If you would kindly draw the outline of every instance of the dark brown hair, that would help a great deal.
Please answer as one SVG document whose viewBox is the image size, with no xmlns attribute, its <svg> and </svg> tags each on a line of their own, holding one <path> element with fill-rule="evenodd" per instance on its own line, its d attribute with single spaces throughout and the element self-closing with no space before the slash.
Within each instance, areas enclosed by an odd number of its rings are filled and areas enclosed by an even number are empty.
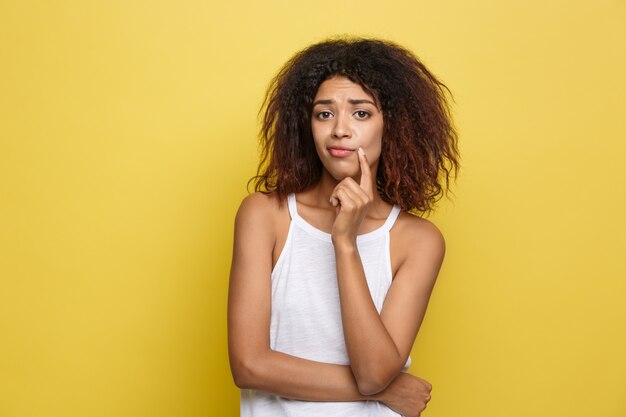
<svg viewBox="0 0 626 417">
<path fill-rule="evenodd" d="M 452 123 L 446 93 L 452 94 L 410 51 L 390 41 L 375 39 L 342 37 L 327 40 L 313 45 L 299 52 L 287 62 L 270 83 L 260 112 L 263 116 L 260 134 L 261 158 L 257 173 L 248 183 L 255 180 L 255 190 L 267 193 L 275 191 L 282 197 L 292 192 L 298 192 L 319 181 L 322 171 L 322 165 L 315 148 L 311 130 L 311 116 L 313 100 L 321 83 L 332 76 L 343 76 L 358 84 L 379 103 L 383 116 L 383 131 L 382 148 L 376 180 L 378 192 L 385 202 L 398 204 L 403 210 L 418 213 L 429 213 L 444 192 L 448 193 L 450 173 L 458 174 L 460 157 L 457 146 L 458 138 Z M 440 184 L 445 178 L 445 188 Z"/>
</svg>

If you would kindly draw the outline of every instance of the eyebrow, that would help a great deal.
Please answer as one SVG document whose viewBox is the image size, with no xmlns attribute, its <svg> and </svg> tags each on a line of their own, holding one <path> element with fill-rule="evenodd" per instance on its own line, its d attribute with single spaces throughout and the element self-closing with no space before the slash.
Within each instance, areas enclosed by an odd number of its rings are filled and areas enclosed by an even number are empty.
<svg viewBox="0 0 626 417">
<path fill-rule="evenodd" d="M 366 103 L 374 105 L 376 108 L 376 104 L 370 100 L 364 99 L 349 99 L 348 102 L 353 105 Z M 335 100 L 329 99 L 321 99 L 314 102 L 313 106 L 320 104 L 324 105 L 333 104 Z"/>
</svg>

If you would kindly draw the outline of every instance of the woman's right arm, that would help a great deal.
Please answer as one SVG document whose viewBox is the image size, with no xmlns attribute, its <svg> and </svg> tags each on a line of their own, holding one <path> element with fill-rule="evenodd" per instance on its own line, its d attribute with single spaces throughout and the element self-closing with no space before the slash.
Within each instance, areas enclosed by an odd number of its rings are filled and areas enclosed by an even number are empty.
<svg viewBox="0 0 626 417">
<path fill-rule="evenodd" d="M 349 365 L 336 365 L 308 360 L 272 350 L 269 342 L 270 328 L 272 254 L 276 239 L 275 214 L 278 210 L 276 199 L 258 192 L 244 198 L 236 216 L 233 255 L 230 278 L 228 306 L 228 339 L 231 370 L 236 385 L 241 388 L 255 389 L 290 398 L 311 401 L 341 401 L 378 400 L 395 409 L 406 410 L 429 395 L 430 387 L 427 382 L 408 374 L 403 374 L 384 391 L 372 396 L 365 396 L 360 393 Z"/>
<path fill-rule="evenodd" d="M 328 364 L 307 360 L 272 350 L 269 343 L 270 327 L 272 254 L 276 239 L 275 216 L 277 205 L 276 199 L 258 192 L 246 197 L 239 208 L 235 221 L 234 245 L 229 288 L 228 311 L 228 331 L 230 364 L 235 383 L 238 387 L 256 389 L 295 399 L 325 401 L 341 401 L 360 400 L 365 398 L 358 390 L 350 367 Z"/>
</svg>

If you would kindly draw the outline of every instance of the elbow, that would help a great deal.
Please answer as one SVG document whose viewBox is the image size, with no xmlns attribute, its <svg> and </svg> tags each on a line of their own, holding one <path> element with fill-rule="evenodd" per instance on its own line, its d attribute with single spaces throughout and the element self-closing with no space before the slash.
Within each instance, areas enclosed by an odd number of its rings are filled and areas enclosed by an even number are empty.
<svg viewBox="0 0 626 417">
<path fill-rule="evenodd" d="M 370 366 L 357 372 L 353 368 L 353 371 L 359 393 L 366 396 L 377 394 L 387 388 L 398 375 L 404 365 L 385 365 L 381 363 L 379 366 Z"/>
<path fill-rule="evenodd" d="M 366 396 L 370 396 L 378 393 L 384 390 L 388 386 L 378 381 L 371 379 L 366 379 L 360 378 L 362 379 L 357 379 L 357 384 L 358 390 L 360 394 Z"/>
<path fill-rule="evenodd" d="M 250 374 L 249 370 L 245 368 L 243 364 L 241 364 L 231 366 L 231 372 L 233 379 L 234 384 L 240 389 L 244 389 L 249 388 Z"/>
<path fill-rule="evenodd" d="M 384 390 L 395 378 L 399 372 L 394 369 L 388 368 L 390 369 L 380 370 L 373 372 L 367 372 L 355 377 L 358 390 L 362 396 L 370 396 L 378 393 Z"/>
<path fill-rule="evenodd" d="M 234 383 L 238 388 L 243 389 L 250 389 L 254 388 L 254 378 L 255 372 L 253 368 L 254 361 L 249 359 L 238 359 L 231 361 L 231 372 L 233 379 Z"/>
<path fill-rule="evenodd" d="M 268 364 L 269 357 L 271 351 L 268 349 L 241 349 L 237 350 L 233 349 L 229 351 L 229 360 L 232 378 L 235 385 L 241 389 L 259 389 L 269 372 L 271 372 L 271 368 Z"/>
</svg>

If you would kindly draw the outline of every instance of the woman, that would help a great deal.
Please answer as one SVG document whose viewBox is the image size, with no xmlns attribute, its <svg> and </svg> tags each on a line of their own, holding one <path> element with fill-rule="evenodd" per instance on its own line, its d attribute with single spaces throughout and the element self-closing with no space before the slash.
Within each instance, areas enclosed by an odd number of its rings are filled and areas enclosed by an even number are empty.
<svg viewBox="0 0 626 417">
<path fill-rule="evenodd" d="M 450 174 L 458 171 L 457 137 L 450 121 L 444 86 L 409 51 L 393 43 L 374 39 L 331 39 L 311 46 L 295 55 L 275 77 L 266 95 L 261 138 L 263 153 L 256 181 L 256 192 L 244 198 L 236 216 L 234 248 L 229 294 L 228 321 L 231 370 L 236 384 L 241 390 L 241 415 L 246 417 L 369 416 L 418 416 L 430 398 L 431 384 L 406 372 L 410 363 L 409 354 L 419 329 L 444 256 L 445 240 L 435 224 L 414 214 L 430 212 L 445 188 L 447 192 Z"/>
</svg>

